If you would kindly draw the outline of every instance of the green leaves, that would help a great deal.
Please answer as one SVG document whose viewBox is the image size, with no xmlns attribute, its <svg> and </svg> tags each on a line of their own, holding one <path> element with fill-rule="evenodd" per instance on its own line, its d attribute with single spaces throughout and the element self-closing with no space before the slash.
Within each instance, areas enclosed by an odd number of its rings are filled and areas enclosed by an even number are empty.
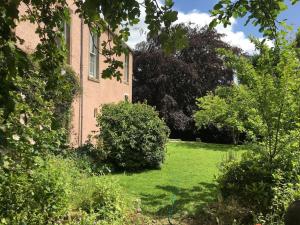
<svg viewBox="0 0 300 225">
<path fill-rule="evenodd" d="M 174 3 L 173 0 L 165 0 L 165 6 L 169 8 L 173 7 Z"/>
<path fill-rule="evenodd" d="M 148 168 L 158 168 L 163 161 L 165 156 L 165 145 L 169 133 L 169 129 L 162 120 L 158 117 L 158 113 L 150 106 L 141 103 L 133 104 L 126 102 L 122 102 L 117 104 L 109 104 L 102 106 L 101 113 L 97 119 L 98 125 L 100 128 L 100 140 L 103 145 L 105 153 L 108 155 L 108 161 L 123 169 L 132 170 L 142 170 Z"/>
<path fill-rule="evenodd" d="M 294 5 L 300 1 L 298 0 L 291 0 L 292 5 Z"/>
<path fill-rule="evenodd" d="M 221 23 L 225 26 L 229 25 L 231 17 L 243 17 L 247 16 L 246 25 L 250 22 L 255 26 L 259 26 L 259 31 L 266 37 L 270 39 L 275 39 L 278 35 L 279 24 L 283 21 L 278 21 L 278 18 L 281 12 L 285 11 L 288 7 L 285 2 L 286 1 L 280 0 L 263 1 L 257 0 L 239 0 L 235 1 L 229 0 L 220 0 L 214 7 L 211 11 L 211 15 L 215 18 L 210 24 L 210 27 L 215 27 L 216 25 Z M 299 0 L 291 0 L 292 6 L 300 1 Z"/>
<path fill-rule="evenodd" d="M 90 28 L 91 30 L 100 34 L 109 30 L 114 34 L 114 39 L 119 39 L 114 42 L 114 47 L 106 46 L 105 52 L 106 62 L 111 64 L 108 68 L 103 71 L 103 77 L 108 78 L 115 77 L 119 79 L 120 74 L 118 71 L 121 67 L 121 62 L 117 63 L 114 58 L 127 50 L 124 45 L 130 35 L 129 27 L 139 22 L 142 8 L 145 8 L 146 13 L 146 17 L 145 21 L 152 36 L 158 35 L 162 28 L 165 28 L 164 34 L 166 42 L 170 44 L 174 39 L 176 43 L 172 48 L 181 48 L 184 44 L 181 37 L 182 33 L 178 32 L 176 36 L 170 29 L 174 21 L 177 21 L 177 12 L 171 9 L 174 4 L 173 0 L 166 0 L 163 6 L 156 0 L 147 0 L 143 3 L 137 0 L 101 1 L 103 0 L 74 0 L 77 7 L 74 13 L 78 14 Z M 37 0 L 33 1 L 23 0 L 14 0 L 0 6 L 1 11 L 4 16 L 0 16 L 0 45 L 9 40 L 16 42 L 17 38 L 14 32 L 11 32 L 16 26 L 18 20 L 26 20 L 43 26 L 37 26 L 36 33 L 40 36 L 41 42 L 37 48 L 36 56 L 45 64 L 43 67 L 57 68 L 60 62 L 63 62 L 64 53 L 57 47 L 55 42 L 61 35 L 56 32 L 62 21 L 69 21 L 69 12 L 67 0 Z M 22 2 L 28 9 L 24 15 L 20 18 L 18 8 Z M 106 41 L 105 45 L 109 44 Z"/>
<path fill-rule="evenodd" d="M 258 41 L 255 42 L 256 46 L 260 53 L 250 60 L 242 57 L 238 57 L 231 53 L 224 51 L 220 51 L 224 56 L 228 67 L 234 69 L 240 84 L 227 90 L 223 88 L 218 88 L 214 94 L 204 98 L 199 98 L 199 106 L 201 110 L 197 112 L 195 118 L 198 122 L 198 126 L 205 125 L 209 122 L 226 126 L 230 126 L 239 131 L 246 132 L 253 141 L 259 137 L 265 149 L 268 153 L 269 160 L 273 160 L 281 151 L 294 143 L 297 149 L 300 150 L 299 141 L 299 127 L 295 125 L 300 121 L 300 104 L 299 99 L 300 82 L 299 77 L 300 73 L 299 68 L 299 63 L 293 45 L 289 44 L 284 40 L 278 40 L 281 49 L 269 48 L 264 44 Z M 222 107 L 224 114 L 212 113 L 215 107 Z M 228 106 L 222 104 L 218 98 L 222 98 Z"/>
</svg>

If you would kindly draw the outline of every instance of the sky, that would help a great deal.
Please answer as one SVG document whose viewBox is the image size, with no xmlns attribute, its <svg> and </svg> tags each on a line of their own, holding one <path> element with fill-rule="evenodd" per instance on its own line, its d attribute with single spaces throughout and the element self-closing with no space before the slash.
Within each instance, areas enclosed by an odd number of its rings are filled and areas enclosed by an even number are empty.
<svg viewBox="0 0 300 225">
<path fill-rule="evenodd" d="M 209 10 L 213 8 L 214 4 L 218 2 L 218 0 L 174 0 L 175 4 L 174 9 L 178 11 L 178 19 L 177 23 L 186 23 L 191 22 L 195 26 L 203 26 L 208 24 L 212 19 L 209 14 Z M 254 36 L 258 38 L 262 38 L 262 34 L 260 34 L 257 27 L 255 27 L 251 24 L 244 26 L 246 19 L 242 18 L 243 19 L 232 19 L 232 25 L 225 28 L 221 25 L 218 25 L 216 28 L 218 32 L 226 34 L 223 40 L 235 46 L 242 48 L 246 52 L 251 53 L 255 51 L 254 46 L 249 40 L 249 36 Z M 131 37 L 129 38 L 128 45 L 133 48 L 134 48 L 136 44 L 142 41 L 146 40 L 147 28 L 143 20 L 145 14 L 143 11 L 141 17 L 141 22 L 137 25 L 131 28 Z M 300 3 L 293 6 L 290 6 L 288 10 L 284 12 L 280 15 L 279 19 L 286 19 L 286 21 L 289 25 L 293 25 L 295 28 L 300 27 Z M 268 43 L 271 45 L 271 42 Z"/>
</svg>

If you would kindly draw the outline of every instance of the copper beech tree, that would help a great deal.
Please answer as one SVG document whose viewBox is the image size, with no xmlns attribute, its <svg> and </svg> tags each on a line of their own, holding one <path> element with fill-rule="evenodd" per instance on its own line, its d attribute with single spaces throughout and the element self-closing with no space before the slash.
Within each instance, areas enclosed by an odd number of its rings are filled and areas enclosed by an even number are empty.
<svg viewBox="0 0 300 225">
<path fill-rule="evenodd" d="M 196 132 L 194 125 L 193 112 L 197 109 L 196 104 L 196 98 L 206 95 L 207 91 L 212 91 L 219 85 L 231 85 L 233 81 L 233 71 L 225 67 L 224 61 L 217 52 L 218 48 L 230 49 L 237 53 L 241 53 L 240 49 L 233 47 L 221 40 L 223 35 L 207 27 L 201 28 L 193 28 L 182 25 L 178 25 L 185 29 L 187 34 L 188 46 L 179 51 L 168 55 L 164 53 L 160 36 L 153 38 L 149 38 L 147 42 L 140 43 L 137 48 L 134 55 L 133 82 L 133 91 L 134 101 L 145 101 L 149 104 L 156 107 L 160 114 L 165 120 L 172 132 L 172 136 L 177 136 L 181 138 L 193 138 Z"/>
</svg>

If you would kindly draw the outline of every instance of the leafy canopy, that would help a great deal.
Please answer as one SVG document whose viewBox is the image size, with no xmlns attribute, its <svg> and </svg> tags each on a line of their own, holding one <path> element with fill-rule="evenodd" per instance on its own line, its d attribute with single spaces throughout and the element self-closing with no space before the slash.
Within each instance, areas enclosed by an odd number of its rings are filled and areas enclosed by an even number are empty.
<svg viewBox="0 0 300 225">
<path fill-rule="evenodd" d="M 274 48 L 269 48 L 258 41 L 255 41 L 256 47 L 260 51 L 258 55 L 252 58 L 239 57 L 227 51 L 222 51 L 229 67 L 235 70 L 240 84 L 227 88 L 219 88 L 214 92 L 205 97 L 198 99 L 198 105 L 200 109 L 195 115 L 195 119 L 198 126 L 205 126 L 211 123 L 221 126 L 230 126 L 240 132 L 246 132 L 250 138 L 259 141 L 262 145 L 271 161 L 283 150 L 291 147 L 300 150 L 300 79 L 299 61 L 293 45 L 281 39 L 280 49 Z"/>
<path fill-rule="evenodd" d="M 166 55 L 163 50 L 161 36 L 150 38 L 145 42 L 138 45 L 137 49 L 134 53 L 133 80 L 133 97 L 135 102 L 141 101 L 142 102 L 146 100 L 148 104 L 155 106 L 172 131 L 178 133 L 195 132 L 193 117 L 193 111 L 197 109 L 195 99 L 200 96 L 204 96 L 208 91 L 212 91 L 219 85 L 231 85 L 233 77 L 233 71 L 225 67 L 224 62 L 216 50 L 219 48 L 231 49 L 237 53 L 241 50 L 234 48 L 221 40 L 222 35 L 213 30 L 208 29 L 208 27 L 200 28 L 193 28 L 181 25 L 187 32 L 188 45 L 181 50 L 173 54 Z"/>
<path fill-rule="evenodd" d="M 278 35 L 278 28 L 280 24 L 284 23 L 284 21 L 279 21 L 278 16 L 284 11 L 288 9 L 287 1 L 281 0 L 269 0 L 265 1 L 257 0 L 239 0 L 235 1 L 231 0 L 219 0 L 218 2 L 211 11 L 211 15 L 216 18 L 214 18 L 209 26 L 213 27 L 220 23 L 224 24 L 225 27 L 231 24 L 230 18 L 235 17 L 233 18 L 242 17 L 247 17 L 245 26 L 250 22 L 255 26 L 259 26 L 259 31 L 263 33 L 266 38 L 275 39 Z M 290 4 L 293 5 L 297 4 L 300 0 L 289 0 Z"/>
<path fill-rule="evenodd" d="M 165 40 L 164 45 L 166 51 L 172 51 L 172 47 L 169 40 L 176 40 L 183 33 L 171 28 L 172 23 L 177 20 L 177 12 L 172 9 L 174 4 L 172 0 L 166 0 L 162 5 L 156 0 L 147 0 L 143 1 L 133 0 L 104 1 L 100 0 L 37 0 L 18 0 L 16 1 L 5 1 L 0 7 L 1 14 L 0 21 L 0 46 L 4 47 L 8 40 L 15 43 L 18 41 L 22 42 L 23 40 L 16 36 L 14 30 L 20 21 L 28 21 L 37 25 L 36 32 L 39 36 L 41 41 L 37 48 L 37 55 L 43 60 L 48 61 L 48 66 L 57 66 L 58 62 L 62 61 L 61 46 L 57 46 L 56 42 L 58 38 L 62 38 L 62 33 L 57 32 L 58 27 L 62 31 L 64 22 L 69 21 L 70 13 L 68 9 L 69 5 L 75 3 L 77 7 L 75 13 L 80 16 L 89 27 L 91 31 L 100 34 L 106 31 L 114 33 L 114 40 L 107 40 L 102 43 L 101 53 L 106 57 L 106 62 L 110 64 L 103 72 L 102 77 L 116 77 L 120 79 L 121 74 L 118 69 L 124 65 L 116 59 L 121 53 L 129 51 L 123 43 L 127 41 L 130 34 L 129 27 L 139 22 L 139 18 L 143 9 L 146 13 L 145 22 L 148 26 L 151 36 L 161 33 Z M 22 5 L 27 7 L 25 15 L 21 16 L 18 8 Z M 162 27 L 166 28 L 162 31 Z"/>
</svg>

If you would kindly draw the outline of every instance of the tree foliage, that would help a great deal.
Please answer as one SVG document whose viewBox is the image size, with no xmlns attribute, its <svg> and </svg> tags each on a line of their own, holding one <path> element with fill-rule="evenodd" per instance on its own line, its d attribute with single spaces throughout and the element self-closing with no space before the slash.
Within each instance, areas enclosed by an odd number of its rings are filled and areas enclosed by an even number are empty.
<svg viewBox="0 0 300 225">
<path fill-rule="evenodd" d="M 223 35 L 218 33 L 214 30 L 210 30 L 206 27 L 202 28 L 192 28 L 181 25 L 187 32 L 188 45 L 182 50 L 170 55 L 164 54 L 161 44 L 161 37 L 151 38 L 146 42 L 140 44 L 134 54 L 133 83 L 133 101 L 137 102 L 146 100 L 148 104 L 155 106 L 174 134 L 174 132 L 194 132 L 193 112 L 196 108 L 195 100 L 197 97 L 205 95 L 208 91 L 212 91 L 219 85 L 231 85 L 233 80 L 233 74 L 232 70 L 225 67 L 223 60 L 217 52 L 217 48 L 231 49 L 237 53 L 241 50 L 233 48 L 221 40 Z"/>
<path fill-rule="evenodd" d="M 165 38 L 164 46 L 166 51 L 170 51 L 172 47 L 169 40 L 176 40 L 182 33 L 171 28 L 172 23 L 177 20 L 177 12 L 172 9 L 174 3 L 172 0 L 168 0 L 162 5 L 155 0 L 146 0 L 142 2 L 135 0 L 108 1 L 94 0 L 75 0 L 71 1 L 65 0 L 39 0 L 35 1 L 25 0 L 19 0 L 17 1 L 4 1 L 0 7 L 2 15 L 0 19 L 1 28 L 0 29 L 0 38 L 1 36 L 0 46 L 4 47 L 7 41 L 17 41 L 24 42 L 20 38 L 16 36 L 14 30 L 20 21 L 28 21 L 37 25 L 36 32 L 39 36 L 41 41 L 37 48 L 37 54 L 44 62 L 46 67 L 51 66 L 55 68 L 62 60 L 62 55 L 60 51 L 60 46 L 57 46 L 56 40 L 62 37 L 62 34 L 56 31 L 64 29 L 62 25 L 65 21 L 69 21 L 69 16 L 68 4 L 73 3 L 77 6 L 75 13 L 80 16 L 89 27 L 91 31 L 100 34 L 106 31 L 110 31 L 114 33 L 114 40 L 107 40 L 102 43 L 101 53 L 105 56 L 109 67 L 103 71 L 102 77 L 116 77 L 120 79 L 121 74 L 118 68 L 122 67 L 122 63 L 116 59 L 123 52 L 129 51 L 123 43 L 127 41 L 130 34 L 129 27 L 139 22 L 139 18 L 143 9 L 147 12 L 145 22 L 148 26 L 151 35 L 157 35 L 159 32 Z M 25 15 L 20 16 L 19 7 L 24 4 L 27 8 Z M 162 27 L 166 28 L 161 32 Z"/>
<path fill-rule="evenodd" d="M 271 39 L 275 39 L 278 35 L 279 25 L 285 22 L 283 21 L 279 21 L 278 16 L 284 11 L 288 8 L 287 1 L 281 0 L 270 0 L 266 1 L 256 0 L 239 0 L 235 1 L 231 0 L 219 0 L 218 2 L 211 11 L 211 14 L 214 18 L 209 26 L 214 27 L 219 23 L 223 23 L 225 27 L 231 24 L 230 18 L 235 17 L 247 17 L 245 26 L 250 22 L 255 26 L 259 26 L 259 31 L 263 33 L 267 37 Z M 294 5 L 300 1 L 298 0 L 289 0 L 290 4 Z"/>
<path fill-rule="evenodd" d="M 205 126 L 212 124 L 219 126 L 228 126 L 237 133 L 243 132 L 247 134 L 252 143 L 254 148 L 244 154 L 240 160 L 230 160 L 222 165 L 222 172 L 218 179 L 220 193 L 225 200 L 233 199 L 248 210 L 250 217 L 242 224 L 282 224 L 286 208 L 293 200 L 299 196 L 299 181 L 300 129 L 300 79 L 299 60 L 296 53 L 295 42 L 288 42 L 283 38 L 279 38 L 277 47 L 271 48 L 267 47 L 264 43 L 254 39 L 258 54 L 253 57 L 239 57 L 225 50 L 220 50 L 229 67 L 235 70 L 239 83 L 229 87 L 220 87 L 207 95 L 198 99 L 198 105 L 200 110 L 195 113 L 196 126 Z"/>
<path fill-rule="evenodd" d="M 234 86 L 230 87 L 218 87 L 214 92 L 210 92 L 205 96 L 197 99 L 197 104 L 200 109 L 194 116 L 195 121 L 198 128 L 205 127 L 214 126 L 219 129 L 226 128 L 230 131 L 232 139 L 234 144 L 238 144 L 240 142 L 240 138 L 245 130 L 245 124 L 242 122 L 246 115 L 249 115 L 248 104 L 244 104 L 252 100 L 247 93 L 248 92 L 241 87 Z M 247 136 L 251 136 L 249 131 Z"/>
<path fill-rule="evenodd" d="M 260 52 L 253 60 L 242 57 L 238 57 L 232 53 L 224 52 L 228 66 L 235 70 L 239 81 L 238 85 L 228 88 L 224 94 L 223 88 L 218 88 L 216 92 L 205 97 L 198 99 L 200 110 L 196 112 L 195 117 L 198 126 L 206 125 L 210 123 L 237 128 L 240 132 L 245 130 L 252 140 L 258 140 L 262 145 L 270 161 L 277 157 L 283 150 L 291 147 L 300 150 L 300 78 L 299 61 L 296 54 L 294 46 L 281 39 L 280 54 L 277 48 L 269 48 L 257 40 L 255 43 Z M 211 111 L 215 108 L 221 108 L 220 113 L 212 115 Z"/>
</svg>

